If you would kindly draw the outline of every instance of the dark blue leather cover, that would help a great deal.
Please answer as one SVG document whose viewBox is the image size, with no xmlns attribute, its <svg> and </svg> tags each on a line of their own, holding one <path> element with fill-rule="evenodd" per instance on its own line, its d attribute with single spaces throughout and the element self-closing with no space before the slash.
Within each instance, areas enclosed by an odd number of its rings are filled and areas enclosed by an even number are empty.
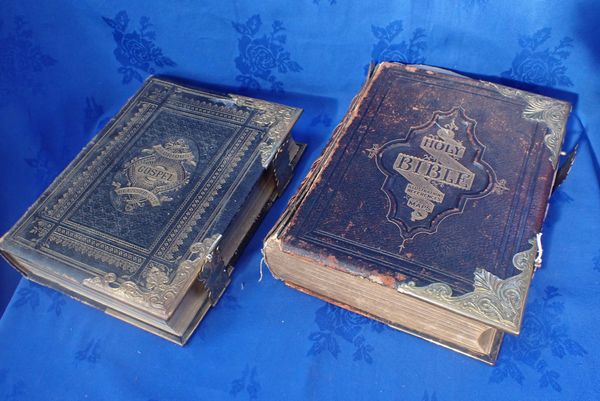
<svg viewBox="0 0 600 401">
<path fill-rule="evenodd" d="M 296 154 L 289 131 L 300 114 L 299 109 L 239 96 L 208 93 L 157 78 L 150 78 L 137 93 L 63 172 L 1 241 L 0 249 L 13 264 L 33 279 L 66 291 L 101 307 L 108 306 L 127 314 L 127 308 L 136 308 L 159 319 L 168 320 L 197 278 L 203 281 L 214 305 L 228 281 L 223 265 L 202 263 L 216 248 L 221 238 L 231 231 L 253 190 L 268 173 L 280 188 L 289 180 L 292 168 L 290 160 Z M 286 155 L 291 148 L 294 155 Z"/>
</svg>

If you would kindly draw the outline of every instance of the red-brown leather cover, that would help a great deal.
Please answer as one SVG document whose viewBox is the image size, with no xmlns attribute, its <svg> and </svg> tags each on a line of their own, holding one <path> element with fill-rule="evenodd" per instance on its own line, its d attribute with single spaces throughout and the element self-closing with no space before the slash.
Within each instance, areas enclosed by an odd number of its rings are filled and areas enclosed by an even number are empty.
<svg viewBox="0 0 600 401">
<path fill-rule="evenodd" d="M 271 235 L 277 236 L 284 252 L 379 283 L 512 333 L 518 333 L 538 247 L 536 236 L 540 232 L 555 174 L 558 156 L 570 107 L 568 103 L 490 83 L 420 67 L 384 62 L 376 67 L 339 126 Z"/>
</svg>

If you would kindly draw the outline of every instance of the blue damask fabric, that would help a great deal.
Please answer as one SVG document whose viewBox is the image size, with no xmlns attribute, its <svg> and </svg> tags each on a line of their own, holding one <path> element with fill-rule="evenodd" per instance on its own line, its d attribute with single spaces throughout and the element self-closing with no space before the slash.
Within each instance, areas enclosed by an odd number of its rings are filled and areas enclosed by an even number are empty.
<svg viewBox="0 0 600 401">
<path fill-rule="evenodd" d="M 189 79 L 215 89 L 234 91 L 305 108 L 294 135 L 309 146 L 290 187 L 273 207 L 239 259 L 231 285 L 217 307 L 210 312 L 188 344 L 182 348 L 123 323 L 56 292 L 21 279 L 0 321 L 0 400 L 363 400 L 600 400 L 600 300 L 600 188 L 598 156 L 600 151 L 600 89 L 597 70 L 600 62 L 600 3 L 593 1 L 444 0 L 408 1 L 297 0 L 292 2 L 212 1 L 53 1 L 13 0 L 0 3 L 0 231 L 5 232 L 149 74 L 164 74 Z M 562 98 L 575 104 L 566 139 L 568 148 L 579 142 L 580 153 L 568 181 L 554 194 L 544 233 L 544 265 L 533 280 L 521 337 L 507 337 L 496 368 L 491 367 L 289 289 L 265 272 L 260 282 L 260 243 L 309 169 L 363 81 L 369 62 L 383 60 L 429 64 Z M 0 303 L 9 298 L 18 276 L 4 262 L 0 266 Z"/>
</svg>

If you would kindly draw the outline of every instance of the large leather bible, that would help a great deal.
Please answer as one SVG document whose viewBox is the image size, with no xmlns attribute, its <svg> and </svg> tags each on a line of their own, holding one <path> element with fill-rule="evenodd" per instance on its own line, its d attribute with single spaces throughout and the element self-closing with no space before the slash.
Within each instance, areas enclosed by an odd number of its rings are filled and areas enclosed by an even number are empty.
<svg viewBox="0 0 600 401">
<path fill-rule="evenodd" d="M 504 333 L 519 334 L 532 273 L 539 264 L 540 233 L 555 176 L 565 125 L 570 109 L 568 103 L 491 83 L 415 66 L 383 62 L 375 68 L 285 212 L 264 243 L 265 260 L 274 274 L 288 285 L 374 319 L 492 364 L 496 360 Z"/>
<path fill-rule="evenodd" d="M 234 258 L 263 212 L 286 186 L 304 147 L 293 140 L 290 131 L 300 114 L 300 109 L 235 95 L 209 93 L 162 79 L 150 78 L 137 93 L 60 175 L 16 224 L 0 241 L 1 254 L 28 278 L 66 293 L 109 314 L 180 344 L 184 344 L 209 308 L 216 304 L 228 283 Z"/>
</svg>

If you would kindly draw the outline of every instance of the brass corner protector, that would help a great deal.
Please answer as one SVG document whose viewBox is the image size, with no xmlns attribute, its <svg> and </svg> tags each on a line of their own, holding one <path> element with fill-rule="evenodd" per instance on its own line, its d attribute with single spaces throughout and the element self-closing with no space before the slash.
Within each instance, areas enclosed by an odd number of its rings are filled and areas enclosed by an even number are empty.
<svg viewBox="0 0 600 401">
<path fill-rule="evenodd" d="M 221 235 L 214 235 L 190 246 L 190 256 L 179 264 L 172 279 L 164 267 L 157 263 L 150 262 L 142 274 L 143 283 L 120 279 L 115 273 L 107 273 L 102 276 L 98 276 L 87 278 L 82 281 L 83 285 L 99 292 L 107 294 L 133 306 L 140 308 L 156 316 L 167 319 L 172 313 L 183 296 L 184 291 L 202 270 L 207 263 L 221 238 Z"/>
<path fill-rule="evenodd" d="M 485 85 L 494 89 L 503 96 L 514 99 L 521 99 L 525 101 L 526 105 L 522 113 L 522 117 L 526 119 L 542 123 L 547 127 L 548 132 L 544 138 L 544 142 L 551 154 L 549 159 L 554 169 L 557 167 L 566 123 L 570 108 L 568 104 L 557 100 L 540 95 L 536 95 L 519 90 L 499 85 L 490 82 L 480 81 Z"/>
<path fill-rule="evenodd" d="M 512 259 L 513 266 L 521 273 L 506 279 L 502 279 L 482 268 L 476 268 L 474 275 L 474 291 L 458 296 L 453 296 L 451 287 L 444 283 L 435 283 L 422 287 L 417 287 L 414 282 L 403 283 L 396 289 L 400 292 L 408 294 L 468 317 L 483 321 L 509 333 L 518 334 L 523 314 L 524 305 L 538 250 L 536 237 L 528 241 L 531 246 L 528 250 L 516 253 Z"/>
</svg>

